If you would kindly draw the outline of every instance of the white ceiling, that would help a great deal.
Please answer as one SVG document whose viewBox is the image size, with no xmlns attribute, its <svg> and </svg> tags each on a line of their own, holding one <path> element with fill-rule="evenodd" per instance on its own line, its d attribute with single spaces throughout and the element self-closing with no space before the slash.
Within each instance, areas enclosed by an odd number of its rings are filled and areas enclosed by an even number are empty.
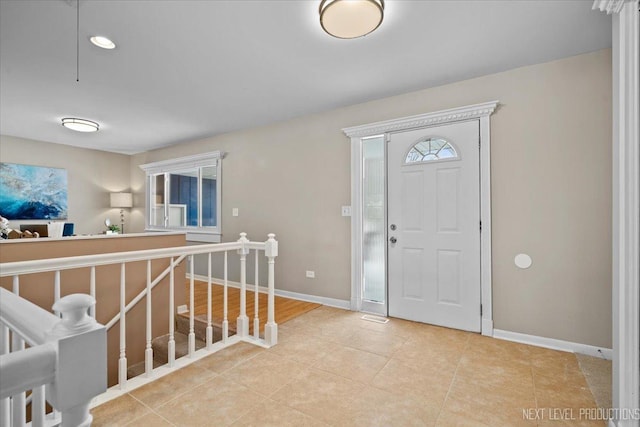
<svg viewBox="0 0 640 427">
<path fill-rule="evenodd" d="M 386 1 L 385 20 L 379 29 L 362 39 L 338 40 L 322 32 L 318 20 L 318 1 L 258 1 L 80 0 L 80 81 L 76 83 L 76 9 L 74 0 L 0 0 L 0 134 L 124 153 L 133 153 L 335 108 L 605 48 L 611 46 L 611 20 L 605 14 L 591 10 L 592 0 L 574 1 Z M 91 134 L 76 133 L 60 126 L 60 118 L 68 116 L 91 119 L 101 123 L 101 131 Z M 118 46 L 110 51 L 94 47 L 87 39 L 92 35 L 108 35 Z"/>
</svg>

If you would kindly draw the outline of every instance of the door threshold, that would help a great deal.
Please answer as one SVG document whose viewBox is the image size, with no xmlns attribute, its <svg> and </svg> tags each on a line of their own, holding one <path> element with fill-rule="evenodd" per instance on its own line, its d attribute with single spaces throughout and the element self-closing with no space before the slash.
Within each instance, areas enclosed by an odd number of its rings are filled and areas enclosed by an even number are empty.
<svg viewBox="0 0 640 427">
<path fill-rule="evenodd" d="M 361 319 L 377 323 L 386 324 L 389 320 L 389 319 L 384 317 L 367 314 L 366 314 L 361 317 Z"/>
</svg>

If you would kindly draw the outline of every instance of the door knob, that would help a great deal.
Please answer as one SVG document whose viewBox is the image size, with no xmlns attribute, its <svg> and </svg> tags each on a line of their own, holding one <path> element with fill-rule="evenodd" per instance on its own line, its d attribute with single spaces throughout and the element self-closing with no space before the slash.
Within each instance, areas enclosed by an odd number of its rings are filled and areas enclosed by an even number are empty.
<svg viewBox="0 0 640 427">
<path fill-rule="evenodd" d="M 389 239 L 392 244 L 395 244 L 397 241 L 396 237 L 393 237 L 393 236 Z"/>
</svg>

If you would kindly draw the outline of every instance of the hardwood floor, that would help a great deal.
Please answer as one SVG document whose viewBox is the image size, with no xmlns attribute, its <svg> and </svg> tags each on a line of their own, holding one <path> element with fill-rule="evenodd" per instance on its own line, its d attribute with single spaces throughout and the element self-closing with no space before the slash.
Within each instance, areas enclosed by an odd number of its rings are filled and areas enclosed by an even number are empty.
<svg viewBox="0 0 640 427">
<path fill-rule="evenodd" d="M 313 303 L 275 296 L 275 323 L 281 324 L 316 308 L 322 305 Z M 207 310 L 207 283 L 195 280 L 194 285 L 194 303 L 195 311 L 194 315 L 206 320 Z M 223 286 L 219 284 L 212 284 L 212 324 L 221 325 L 223 320 Z M 228 320 L 231 328 L 235 328 L 236 321 L 240 311 L 240 289 L 228 287 Z M 255 304 L 255 294 L 248 285 L 246 296 L 246 313 L 249 318 L 250 334 L 253 334 L 253 324 Z M 259 292 L 258 311 L 261 333 L 263 332 L 267 317 L 267 294 Z M 188 299 L 189 291 L 189 280 L 186 280 L 186 294 Z"/>
</svg>

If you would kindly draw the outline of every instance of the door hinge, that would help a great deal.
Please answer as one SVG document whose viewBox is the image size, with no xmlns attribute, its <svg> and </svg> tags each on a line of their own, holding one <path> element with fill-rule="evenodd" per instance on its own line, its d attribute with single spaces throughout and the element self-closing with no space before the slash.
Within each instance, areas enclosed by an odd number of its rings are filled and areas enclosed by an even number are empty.
<svg viewBox="0 0 640 427">
<path fill-rule="evenodd" d="M 480 220 L 479 224 L 479 228 L 481 232 L 482 230 L 482 223 Z"/>
<path fill-rule="evenodd" d="M 483 307 L 481 303 L 480 308 L 480 314 L 482 317 L 483 313 Z"/>
</svg>

